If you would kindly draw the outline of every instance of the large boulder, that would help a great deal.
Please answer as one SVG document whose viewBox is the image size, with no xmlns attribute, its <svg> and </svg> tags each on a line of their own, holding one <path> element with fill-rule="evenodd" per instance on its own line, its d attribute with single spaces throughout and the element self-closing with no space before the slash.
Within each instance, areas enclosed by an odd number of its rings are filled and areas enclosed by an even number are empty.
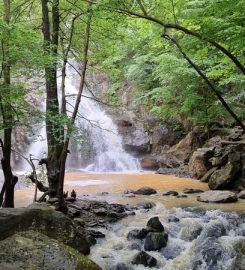
<svg viewBox="0 0 245 270">
<path fill-rule="evenodd" d="M 21 269 L 26 270 L 32 269 L 39 270 L 51 270 L 55 269 L 64 270 L 101 270 L 100 267 L 76 250 L 44 235 L 35 231 L 27 231 L 23 232 L 17 233 L 1 241 L 0 242 L 0 269 L 11 270 Z"/>
<path fill-rule="evenodd" d="M 239 174 L 240 168 L 240 164 L 228 162 L 225 166 L 220 169 L 215 171 L 210 177 L 208 185 L 211 190 L 220 190 L 227 189 L 231 188 L 234 184 L 234 181 L 238 174 Z"/>
<path fill-rule="evenodd" d="M 41 233 L 47 236 L 73 248 L 78 250 L 81 254 L 89 254 L 90 250 L 89 244 L 86 238 L 81 232 L 77 230 L 76 225 L 66 216 L 60 212 L 58 212 L 46 206 L 46 207 L 39 205 L 32 205 L 32 207 L 26 208 L 20 208 L 12 209 L 6 208 L 0 210 L 0 241 L 16 233 L 29 230 L 33 230 Z"/>
<path fill-rule="evenodd" d="M 201 202 L 219 203 L 224 203 L 235 202 L 239 199 L 237 199 L 237 195 L 233 192 L 227 191 L 208 191 L 204 192 L 198 196 L 197 195 L 197 200 Z"/>
<path fill-rule="evenodd" d="M 135 194 L 140 195 L 150 195 L 158 193 L 156 191 L 156 190 L 150 187 L 143 187 L 139 189 L 134 192 Z"/>
<path fill-rule="evenodd" d="M 132 264 L 137 265 L 144 265 L 146 267 L 153 267 L 157 265 L 157 260 L 153 257 L 151 256 L 147 253 L 143 251 L 142 251 L 137 254 L 136 255 L 133 259 Z"/>
<path fill-rule="evenodd" d="M 201 146 L 200 143 L 201 143 L 196 132 L 192 131 L 191 132 L 187 134 L 187 136 L 183 139 L 176 145 L 173 146 L 168 152 L 175 156 L 179 163 L 184 163 L 188 162 L 191 155 L 197 148 Z"/>
<path fill-rule="evenodd" d="M 167 245 L 168 235 L 162 232 L 149 232 L 146 237 L 144 245 L 144 249 L 148 251 L 154 251 L 159 250 Z"/>
<path fill-rule="evenodd" d="M 156 216 L 157 217 L 153 217 L 148 220 L 147 224 L 147 228 L 149 231 L 156 232 L 164 232 L 164 228 L 158 217 Z"/>
<path fill-rule="evenodd" d="M 209 161 L 209 160 L 213 155 L 213 148 L 200 148 L 196 151 L 195 151 L 190 159 L 189 164 L 189 173 L 190 173 L 192 177 L 198 178 L 198 179 L 205 175 L 206 172 L 211 168 L 211 164 Z"/>
</svg>

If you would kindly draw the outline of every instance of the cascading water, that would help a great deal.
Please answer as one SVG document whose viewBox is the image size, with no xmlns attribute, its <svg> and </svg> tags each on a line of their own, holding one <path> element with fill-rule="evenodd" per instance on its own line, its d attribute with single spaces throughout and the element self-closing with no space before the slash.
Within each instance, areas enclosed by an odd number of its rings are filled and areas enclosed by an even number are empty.
<svg viewBox="0 0 245 270">
<path fill-rule="evenodd" d="M 168 239 L 167 246 L 158 251 L 146 251 L 157 260 L 157 266 L 150 269 L 173 270 L 243 270 L 245 266 L 244 263 L 245 256 L 244 252 L 245 234 L 244 218 L 235 213 L 222 212 L 221 210 L 209 210 L 190 208 L 182 209 L 178 207 L 174 213 L 166 209 L 161 203 L 157 203 L 155 207 L 149 211 L 137 210 L 136 216 L 130 216 L 110 228 L 100 230 L 106 235 L 105 239 L 99 239 L 96 245 L 92 247 L 90 257 L 101 266 L 103 270 L 115 270 L 119 269 L 140 270 L 145 270 L 150 268 L 140 265 L 135 265 L 131 264 L 134 257 L 139 251 L 144 250 L 144 240 L 128 240 L 127 237 L 128 232 L 134 229 L 140 229 L 145 228 L 148 220 L 154 216 L 158 216 L 168 234 Z"/>
<path fill-rule="evenodd" d="M 71 169 L 83 169 L 89 171 L 105 172 L 106 171 L 138 171 L 140 167 L 138 160 L 125 152 L 122 145 L 122 141 L 121 137 L 118 133 L 117 128 L 110 117 L 105 112 L 97 101 L 93 100 L 91 93 L 86 89 L 85 90 L 81 102 L 77 119 L 76 124 L 81 133 L 82 138 L 85 133 L 89 135 L 89 140 L 91 144 L 85 141 L 81 142 L 78 141 L 70 143 L 69 147 L 71 154 L 68 155 L 67 163 L 67 167 Z M 69 65 L 67 69 L 66 85 L 67 107 L 68 112 L 71 112 L 75 103 L 75 97 L 78 91 L 80 77 L 77 73 L 76 69 Z M 47 151 L 47 146 L 45 132 L 45 127 L 43 126 L 36 135 L 26 154 L 27 155 L 31 154 L 38 158 L 42 157 Z M 84 158 L 89 152 L 93 152 L 93 159 L 90 159 L 89 165 L 84 162 Z M 61 79 L 59 75 L 58 84 L 61 84 Z M 44 103 L 41 104 L 44 108 Z"/>
</svg>

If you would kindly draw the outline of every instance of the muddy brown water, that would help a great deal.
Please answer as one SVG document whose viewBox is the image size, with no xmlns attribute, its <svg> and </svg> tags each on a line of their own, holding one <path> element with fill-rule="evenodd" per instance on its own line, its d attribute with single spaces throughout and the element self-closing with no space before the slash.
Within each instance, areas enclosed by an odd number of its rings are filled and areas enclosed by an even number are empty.
<svg viewBox="0 0 245 270">
<path fill-rule="evenodd" d="M 161 175 L 150 173 L 133 173 L 129 174 L 111 173 L 94 173 L 72 172 L 67 172 L 65 178 L 65 190 L 70 191 L 75 188 L 78 197 L 82 197 L 87 195 L 92 198 L 101 200 L 105 200 L 112 203 L 135 204 L 142 201 L 160 202 L 167 208 L 169 209 L 177 207 L 192 206 L 199 206 L 208 209 L 221 209 L 226 211 L 245 212 L 245 200 L 240 200 L 236 203 L 222 204 L 210 204 L 198 202 L 196 199 L 197 194 L 188 195 L 188 198 L 178 198 L 170 196 L 162 196 L 161 193 L 168 190 L 175 190 L 179 192 L 186 188 L 190 188 L 201 189 L 205 191 L 208 190 L 207 184 L 194 179 L 185 178 L 181 178 L 169 175 Z M 125 189 L 131 189 L 135 190 L 144 186 L 148 186 L 157 190 L 159 194 L 151 196 L 137 196 L 134 198 L 125 198 L 122 194 Z M 16 190 L 16 207 L 21 207 L 32 203 L 33 198 L 34 188 L 26 188 L 21 190 Z M 108 192 L 108 195 L 99 195 L 103 192 Z"/>
</svg>

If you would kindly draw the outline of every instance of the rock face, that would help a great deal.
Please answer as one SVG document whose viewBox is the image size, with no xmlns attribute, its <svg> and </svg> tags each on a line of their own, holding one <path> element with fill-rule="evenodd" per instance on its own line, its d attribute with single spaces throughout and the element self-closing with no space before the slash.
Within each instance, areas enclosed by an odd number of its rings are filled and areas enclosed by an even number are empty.
<svg viewBox="0 0 245 270">
<path fill-rule="evenodd" d="M 145 266 L 146 267 L 152 267 L 156 266 L 157 262 L 157 260 L 153 257 L 151 256 L 147 253 L 143 251 L 142 251 L 138 253 L 134 258 L 132 262 L 132 264 L 137 265 L 141 264 Z"/>
<path fill-rule="evenodd" d="M 208 185 L 211 190 L 222 189 L 228 189 L 232 187 L 234 178 L 238 175 L 240 168 L 241 167 L 236 164 L 228 162 L 225 166 L 218 170 L 216 170 L 211 176 Z"/>
<path fill-rule="evenodd" d="M 213 155 L 213 148 L 199 148 L 198 150 L 194 152 L 189 162 L 189 173 L 190 173 L 192 177 L 198 178 L 198 179 L 205 175 L 206 172 L 211 168 L 211 164 L 209 161 L 209 160 Z"/>
<path fill-rule="evenodd" d="M 197 196 L 197 200 L 202 202 L 219 203 L 223 203 L 236 202 L 237 200 L 237 196 L 234 192 L 226 191 L 205 191 L 207 192 L 203 192 L 201 195 Z"/>
<path fill-rule="evenodd" d="M 18 232 L 29 230 L 33 230 L 41 233 L 64 244 L 76 249 L 83 254 L 89 254 L 90 248 L 87 240 L 81 232 L 77 230 L 74 224 L 67 216 L 48 207 L 42 207 L 37 205 L 32 208 L 0 209 L 0 241 Z"/>
<path fill-rule="evenodd" d="M 156 191 L 156 190 L 150 187 L 143 187 L 139 189 L 134 192 L 135 194 L 140 195 L 150 195 L 158 193 Z"/>
<path fill-rule="evenodd" d="M 82 255 L 76 250 L 55 240 L 51 239 L 45 235 L 32 231 L 18 233 L 13 235 L 0 242 L 0 269 L 13 270 L 20 269 L 51 270 L 55 269 L 64 270 L 100 270 L 102 269 L 86 257 Z"/>
<path fill-rule="evenodd" d="M 152 156 L 149 156 L 145 157 L 141 159 L 140 160 L 141 167 L 144 169 L 152 169 L 150 170 L 158 169 L 159 167 L 157 158 Z"/>
</svg>

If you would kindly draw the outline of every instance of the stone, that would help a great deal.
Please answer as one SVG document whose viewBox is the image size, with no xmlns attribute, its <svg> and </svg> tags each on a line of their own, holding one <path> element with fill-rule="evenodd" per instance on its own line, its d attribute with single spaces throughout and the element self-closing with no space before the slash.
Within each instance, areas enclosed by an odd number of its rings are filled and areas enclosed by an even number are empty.
<svg viewBox="0 0 245 270">
<path fill-rule="evenodd" d="M 208 183 L 211 176 L 218 168 L 219 167 L 214 167 L 212 168 L 206 172 L 204 176 L 201 177 L 200 181 L 206 183 Z"/>
<path fill-rule="evenodd" d="M 105 234 L 99 231 L 91 230 L 88 231 L 89 235 L 93 236 L 95 238 L 105 238 Z"/>
<path fill-rule="evenodd" d="M 167 153 L 162 153 L 158 158 L 158 163 L 160 167 L 175 168 L 179 167 L 181 162 L 178 159 L 174 154 L 166 152 Z"/>
<path fill-rule="evenodd" d="M 141 209 L 150 209 L 156 206 L 156 204 L 152 202 L 141 202 L 137 204 L 137 207 Z"/>
<path fill-rule="evenodd" d="M 124 190 L 123 194 L 129 194 L 134 193 L 134 190 L 130 189 L 125 189 L 127 190 Z"/>
<path fill-rule="evenodd" d="M 213 148 L 201 148 L 196 151 L 195 151 L 190 159 L 189 164 L 189 172 L 191 175 L 191 176 L 196 178 L 199 179 L 211 168 L 211 164 L 209 161 L 209 160 L 213 155 Z"/>
<path fill-rule="evenodd" d="M 177 196 L 178 194 L 179 193 L 173 190 L 169 190 L 171 191 L 167 191 L 163 193 L 162 192 L 162 196 Z"/>
<path fill-rule="evenodd" d="M 140 164 L 143 169 L 149 169 L 154 170 L 159 168 L 158 161 L 156 157 L 148 156 L 144 157 L 140 159 Z"/>
<path fill-rule="evenodd" d="M 127 234 L 127 238 L 128 240 L 139 239 L 144 239 L 146 236 L 146 232 L 147 231 L 138 229 L 134 229 L 128 232 L 130 233 Z"/>
<path fill-rule="evenodd" d="M 177 198 L 185 198 L 189 197 L 185 194 L 181 193 L 180 194 L 175 197 Z"/>
<path fill-rule="evenodd" d="M 211 190 L 217 190 L 227 189 L 231 188 L 234 183 L 233 183 L 240 170 L 240 169 L 239 165 L 235 164 L 233 164 L 229 162 L 225 166 L 218 170 L 216 170 L 211 176 L 208 185 Z"/>
<path fill-rule="evenodd" d="M 184 189 L 183 192 L 185 194 L 190 194 L 201 193 L 204 191 L 199 189 L 186 188 L 188 189 Z"/>
<path fill-rule="evenodd" d="M 234 192 L 228 191 L 207 191 L 205 192 L 204 192 L 198 196 L 197 195 L 197 200 L 201 202 L 219 203 L 224 203 L 235 202 L 238 200 L 237 196 Z"/>
<path fill-rule="evenodd" d="M 45 235 L 32 230 L 28 231 L 16 233 L 0 242 L 0 269 L 12 270 L 21 269 L 50 270 L 58 269 L 61 270 L 101 270 L 101 268 L 89 259 L 74 249 L 55 240 L 50 238 Z"/>
<path fill-rule="evenodd" d="M 175 216 L 169 216 L 168 219 L 169 224 L 171 222 L 178 222 L 181 220 Z"/>
<path fill-rule="evenodd" d="M 167 243 L 167 234 L 160 232 L 149 232 L 146 237 L 144 245 L 144 249 L 148 251 L 154 251 L 162 249 L 160 248 L 166 247 Z"/>
<path fill-rule="evenodd" d="M 27 208 L 20 208 L 10 209 L 8 208 L 0 209 L 0 241 L 18 232 L 29 230 L 34 230 L 73 248 L 78 250 L 81 254 L 89 254 L 90 250 L 89 245 L 85 236 L 79 231 L 77 229 L 75 225 L 70 218 L 69 218 L 62 213 L 54 210 L 49 207 L 37 204 L 34 204 Z"/>
<path fill-rule="evenodd" d="M 70 218 L 76 218 L 80 216 L 81 212 L 77 209 L 69 207 L 68 208 L 68 212 L 67 213 Z"/>
<path fill-rule="evenodd" d="M 161 222 L 160 223 L 159 217 L 155 216 L 157 217 L 153 217 L 148 220 L 147 224 L 147 228 L 149 231 L 158 232 L 164 232 L 164 227 Z"/>
<path fill-rule="evenodd" d="M 245 190 L 243 190 L 239 192 L 237 196 L 238 196 L 239 199 L 245 199 Z"/>
<path fill-rule="evenodd" d="M 93 212 L 98 216 L 106 216 L 107 214 L 107 210 L 104 208 L 100 208 L 96 209 L 93 209 Z"/>
<path fill-rule="evenodd" d="M 142 251 L 137 254 L 136 255 L 133 259 L 132 262 L 132 264 L 137 265 L 144 265 L 146 267 L 153 267 L 157 265 L 157 260 L 144 251 Z"/>
<path fill-rule="evenodd" d="M 143 187 L 135 191 L 135 194 L 140 195 L 150 195 L 158 193 L 156 191 L 156 190 L 150 187 Z"/>
</svg>

